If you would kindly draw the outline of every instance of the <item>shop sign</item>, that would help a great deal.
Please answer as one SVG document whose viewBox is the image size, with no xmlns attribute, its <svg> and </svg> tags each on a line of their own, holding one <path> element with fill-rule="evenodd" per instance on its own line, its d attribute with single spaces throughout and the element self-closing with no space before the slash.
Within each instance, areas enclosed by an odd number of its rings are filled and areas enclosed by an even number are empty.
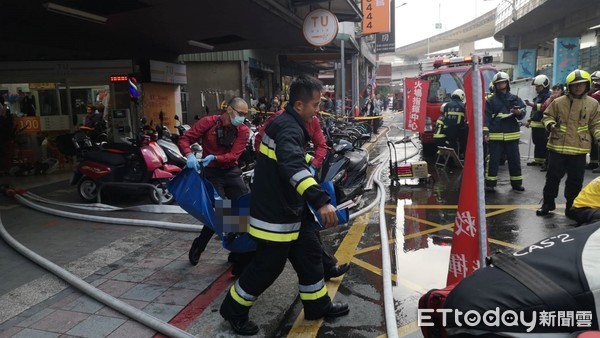
<svg viewBox="0 0 600 338">
<path fill-rule="evenodd" d="M 19 130 L 25 133 L 41 132 L 41 126 L 39 117 L 15 117 L 14 120 L 15 127 Z"/>
<path fill-rule="evenodd" d="M 363 35 L 378 33 L 385 33 L 390 32 L 390 4 L 388 0 L 362 0 L 363 17 L 362 28 Z"/>
<path fill-rule="evenodd" d="M 56 83 L 29 83 L 29 90 L 41 90 L 56 89 Z"/>
<path fill-rule="evenodd" d="M 150 64 L 151 82 L 169 83 L 176 84 L 187 84 L 186 65 L 182 64 L 178 64 L 162 62 L 158 61 L 150 60 Z"/>
<path fill-rule="evenodd" d="M 338 29 L 338 21 L 336 16 L 328 10 L 322 9 L 318 9 L 309 13 L 305 18 L 303 24 L 303 34 L 308 43 L 314 46 L 324 46 L 332 42 L 337 35 Z"/>
<path fill-rule="evenodd" d="M 55 115 L 53 116 L 44 116 L 40 117 L 40 125 L 42 131 L 61 131 L 70 129 L 69 119 L 69 115 Z"/>
</svg>

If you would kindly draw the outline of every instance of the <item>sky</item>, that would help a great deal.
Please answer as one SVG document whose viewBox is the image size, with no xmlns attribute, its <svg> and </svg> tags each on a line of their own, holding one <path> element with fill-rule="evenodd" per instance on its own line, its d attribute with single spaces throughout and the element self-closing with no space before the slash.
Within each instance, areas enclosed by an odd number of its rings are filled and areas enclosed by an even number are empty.
<svg viewBox="0 0 600 338">
<path fill-rule="evenodd" d="M 409 44 L 457 27 L 474 19 L 497 7 L 501 2 L 506 0 L 461 0 L 396 0 L 395 9 L 395 22 L 396 48 Z M 477 42 L 475 48 L 497 47 L 502 45 L 492 38 Z M 442 26 L 442 30 L 436 30 L 434 24 L 441 21 Z"/>
</svg>

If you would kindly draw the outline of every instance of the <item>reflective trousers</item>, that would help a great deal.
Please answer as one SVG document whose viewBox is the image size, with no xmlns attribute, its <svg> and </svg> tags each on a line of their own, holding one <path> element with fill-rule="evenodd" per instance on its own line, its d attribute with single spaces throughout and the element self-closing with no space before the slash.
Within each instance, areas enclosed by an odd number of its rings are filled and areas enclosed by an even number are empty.
<svg viewBox="0 0 600 338">
<path fill-rule="evenodd" d="M 531 127 L 532 136 L 532 140 L 534 144 L 534 161 L 538 163 L 543 163 L 547 157 L 548 151 L 547 149 L 548 133 L 545 128 Z"/>
<path fill-rule="evenodd" d="M 522 178 L 519 148 L 518 149 L 519 140 L 505 141 L 494 141 L 490 140 L 488 143 L 489 159 L 487 164 L 485 182 L 487 187 L 495 187 L 497 183 L 498 165 L 504 153 L 508 161 L 510 180 L 512 186 L 518 186 L 522 185 Z"/>
<path fill-rule="evenodd" d="M 312 228 L 303 226 L 300 231 L 298 239 L 292 242 L 284 243 L 278 243 L 259 241 L 255 257 L 229 291 L 220 308 L 220 313 L 225 320 L 248 320 L 248 313 L 255 300 L 276 280 L 283 270 L 288 258 L 298 276 L 300 296 L 303 303 L 305 314 L 314 315 L 321 315 L 331 301 L 327 293 L 323 276 L 322 249 L 316 232 Z"/>
</svg>

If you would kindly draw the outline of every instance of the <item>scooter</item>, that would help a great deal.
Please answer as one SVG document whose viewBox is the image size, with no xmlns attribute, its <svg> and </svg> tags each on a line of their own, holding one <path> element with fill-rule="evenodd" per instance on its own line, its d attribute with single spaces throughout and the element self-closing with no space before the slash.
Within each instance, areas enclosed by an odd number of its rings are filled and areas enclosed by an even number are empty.
<svg viewBox="0 0 600 338">
<path fill-rule="evenodd" d="M 174 199 L 173 195 L 167 190 L 166 182 L 173 178 L 175 174 L 181 172 L 181 168 L 166 163 L 167 156 L 152 138 L 144 132 L 139 132 L 136 138 L 130 139 L 131 145 L 123 143 L 109 143 L 104 145 L 104 149 L 100 151 L 81 151 L 81 160 L 71 180 L 72 185 L 77 184 L 77 190 L 80 197 L 87 202 L 92 202 L 96 200 L 103 186 L 119 186 L 120 182 L 122 187 L 130 189 L 131 185 L 138 188 L 147 188 L 148 183 L 157 189 L 150 189 L 150 199 L 157 204 L 161 203 L 166 204 L 172 203 Z M 145 125 L 144 118 L 141 125 Z"/>
<path fill-rule="evenodd" d="M 167 157 L 167 163 L 174 165 L 180 168 L 184 168 L 187 162 L 185 158 L 179 149 L 177 145 L 178 135 L 172 135 L 168 129 L 163 124 L 163 116 L 162 111 L 159 114 L 160 123 L 157 129 L 158 139 L 156 141 L 165 153 Z M 178 121 L 177 115 L 175 116 L 177 121 Z"/>
<path fill-rule="evenodd" d="M 365 185 L 367 181 L 368 154 L 366 150 L 354 146 L 351 142 L 342 139 L 332 146 L 321 167 L 316 173 L 316 177 L 319 182 L 332 181 L 338 195 L 338 203 L 340 204 L 350 200 L 354 201 L 363 194 Z"/>
</svg>

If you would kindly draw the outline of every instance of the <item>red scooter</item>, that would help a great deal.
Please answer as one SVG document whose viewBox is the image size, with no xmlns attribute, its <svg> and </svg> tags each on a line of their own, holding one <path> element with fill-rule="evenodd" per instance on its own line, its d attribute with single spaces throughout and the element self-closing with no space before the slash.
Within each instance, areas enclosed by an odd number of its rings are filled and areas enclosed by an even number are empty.
<svg viewBox="0 0 600 338">
<path fill-rule="evenodd" d="M 178 173 L 181 172 L 181 168 L 167 163 L 167 156 L 156 142 L 156 132 L 149 134 L 141 133 L 134 139 L 130 139 L 131 145 L 123 143 L 106 143 L 101 151 L 83 151 L 81 161 L 77 168 L 71 181 L 72 185 L 77 184 L 77 190 L 80 197 L 87 202 L 93 202 L 97 200 L 98 194 L 104 186 L 124 189 L 146 189 L 150 191 L 150 197 L 153 203 L 169 204 L 173 202 L 174 198 L 167 188 L 166 183 Z"/>
</svg>

